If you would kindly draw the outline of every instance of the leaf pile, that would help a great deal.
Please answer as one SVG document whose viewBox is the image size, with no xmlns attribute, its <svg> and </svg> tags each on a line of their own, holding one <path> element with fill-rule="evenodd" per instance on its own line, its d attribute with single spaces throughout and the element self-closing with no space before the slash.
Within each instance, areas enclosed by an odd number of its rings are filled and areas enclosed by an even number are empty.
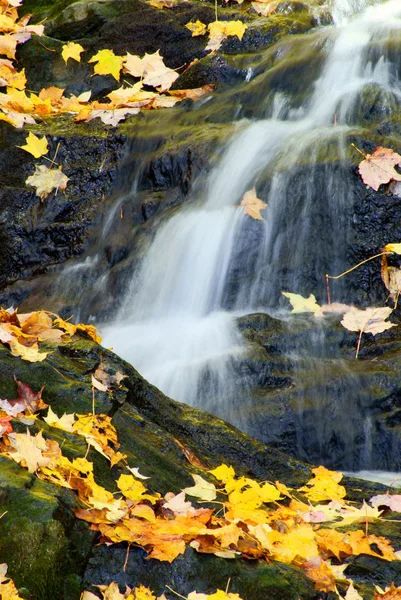
<svg viewBox="0 0 401 600">
<path fill-rule="evenodd" d="M 0 342 L 9 348 L 13 356 L 18 356 L 27 361 L 32 362 L 42 362 L 46 357 L 48 352 L 40 352 L 39 343 L 53 344 L 57 344 L 61 343 L 76 333 L 82 333 L 88 336 L 97 343 L 101 343 L 101 339 L 98 335 L 96 329 L 93 325 L 85 325 L 81 324 L 75 325 L 65 321 L 56 316 L 54 320 L 50 314 L 45 311 L 40 311 L 24 314 L 18 313 L 12 309 L 6 310 L 0 307 Z"/>
<path fill-rule="evenodd" d="M 279 483 L 259 482 L 247 477 L 237 477 L 233 468 L 224 464 L 208 472 L 217 483 L 212 483 L 197 474 L 193 474 L 194 484 L 177 494 L 167 493 L 164 498 L 148 490 L 140 479 L 146 478 L 136 469 L 129 467 L 124 456 L 119 453 L 117 435 L 110 418 L 105 415 L 55 415 L 50 408 L 44 420 L 50 425 L 84 437 L 88 444 L 108 459 L 112 465 L 121 460 L 126 473 L 121 473 L 115 484 L 120 494 L 109 492 L 95 481 L 92 463 L 85 458 L 67 459 L 56 441 L 44 438 L 42 432 L 32 435 L 4 431 L 0 451 L 46 481 L 74 490 L 83 506 L 75 511 L 77 517 L 91 523 L 90 528 L 100 533 L 100 541 L 106 543 L 124 542 L 144 548 L 150 558 L 171 562 L 184 551 L 188 545 L 200 552 L 227 558 L 239 556 L 252 559 L 276 560 L 301 567 L 320 591 L 336 591 L 336 579 L 341 578 L 338 563 L 358 554 L 367 554 L 391 561 L 400 558 L 387 539 L 367 533 L 366 522 L 380 517 L 380 509 L 364 504 L 359 509 L 345 500 L 346 490 L 341 484 L 342 475 L 322 467 L 312 469 L 314 477 L 296 492 Z M 193 506 L 188 497 L 221 505 L 223 512 L 210 508 Z M 237 596 L 218 591 L 216 596 L 189 595 L 190 600 L 217 598 L 234 600 Z M 336 530 L 362 521 L 364 528 L 345 532 Z M 143 598 L 135 591 L 130 590 L 116 598 Z M 116 587 L 115 594 L 121 594 Z"/>
<path fill-rule="evenodd" d="M 133 589 L 127 587 L 125 593 L 120 593 L 118 585 L 115 581 L 107 585 L 99 585 L 95 586 L 101 591 L 104 600 L 166 600 L 165 594 L 163 594 L 157 598 L 151 591 L 150 589 L 142 585 Z M 218 590 L 212 594 L 207 594 L 192 592 L 188 595 L 187 600 L 242 600 L 238 594 Z M 85 591 L 82 595 L 81 600 L 98 600 L 97 596 L 91 592 Z"/>
</svg>

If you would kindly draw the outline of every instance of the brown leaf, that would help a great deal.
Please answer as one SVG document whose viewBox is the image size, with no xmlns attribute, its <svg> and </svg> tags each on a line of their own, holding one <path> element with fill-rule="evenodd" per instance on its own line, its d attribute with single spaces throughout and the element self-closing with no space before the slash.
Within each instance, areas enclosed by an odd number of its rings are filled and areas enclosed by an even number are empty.
<svg viewBox="0 0 401 600">
<path fill-rule="evenodd" d="M 374 600 L 401 600 L 401 587 L 395 587 L 394 583 L 392 583 L 390 587 L 385 589 L 384 593 L 381 593 L 377 591 L 374 592 Z"/>
<path fill-rule="evenodd" d="M 380 186 L 381 185 L 393 181 L 401 181 L 401 175 L 394 168 L 395 165 L 400 165 L 401 161 L 401 156 L 397 153 L 390 149 L 379 146 L 374 150 L 373 154 L 367 156 L 359 165 L 359 172 L 365 184 L 371 187 L 377 192 Z"/>
</svg>

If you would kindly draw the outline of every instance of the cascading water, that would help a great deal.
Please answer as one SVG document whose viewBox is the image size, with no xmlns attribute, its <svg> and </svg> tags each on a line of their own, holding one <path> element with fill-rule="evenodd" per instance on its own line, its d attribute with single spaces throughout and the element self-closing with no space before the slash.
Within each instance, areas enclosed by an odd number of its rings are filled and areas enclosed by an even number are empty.
<svg viewBox="0 0 401 600">
<path fill-rule="evenodd" d="M 353 203 L 346 177 L 340 178 L 319 159 L 331 146 L 340 162 L 346 153 L 346 135 L 356 127 L 361 95 L 368 86 L 378 86 L 382 92 L 384 113 L 399 104 L 398 78 L 379 46 L 389 31 L 401 28 L 401 5 L 399 0 L 391 0 L 371 6 L 364 0 L 335 0 L 333 11 L 336 27 L 327 31 L 327 58 L 321 74 L 301 106 L 295 107 L 288 98 L 275 98 L 275 112 L 269 120 L 239 124 L 239 132 L 227 150 L 218 168 L 211 174 L 201 203 L 186 207 L 159 227 L 150 248 L 130 286 L 116 322 L 105 328 L 105 343 L 133 364 L 143 376 L 171 397 L 209 410 L 246 428 L 241 421 L 239 398 L 246 393 L 247 377 L 236 370 L 245 347 L 234 321 L 238 314 L 276 310 L 281 289 L 304 293 L 315 291 L 305 287 L 306 273 L 309 286 L 315 272 L 317 290 L 323 291 L 322 273 L 343 267 L 342 253 L 349 232 L 346 222 Z M 238 205 L 244 193 L 255 186 L 268 205 L 262 222 L 250 220 Z M 325 235 L 325 253 L 306 262 L 304 256 L 313 256 L 314 241 Z M 306 161 L 308 165 L 307 176 L 301 165 Z"/>
</svg>

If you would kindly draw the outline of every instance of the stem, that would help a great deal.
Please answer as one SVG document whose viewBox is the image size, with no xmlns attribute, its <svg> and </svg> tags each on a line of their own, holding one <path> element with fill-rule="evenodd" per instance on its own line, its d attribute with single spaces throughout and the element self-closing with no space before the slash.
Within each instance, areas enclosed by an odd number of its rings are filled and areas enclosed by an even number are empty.
<svg viewBox="0 0 401 600">
<path fill-rule="evenodd" d="M 326 275 L 326 279 L 333 279 L 335 280 L 340 278 L 351 272 L 356 269 L 360 266 L 378 257 L 385 255 L 393 254 L 393 252 L 382 252 L 380 253 L 375 255 L 359 263 L 353 267 L 342 273 L 336 276 L 331 276 L 327 274 Z"/>
<path fill-rule="evenodd" d="M 367 159 L 367 155 L 362 152 L 354 143 L 351 143 L 351 146 L 355 149 L 366 159 Z"/>
<path fill-rule="evenodd" d="M 185 597 L 180 594 L 171 588 L 170 586 L 166 585 L 166 588 L 170 590 L 173 593 L 184 600 L 187 600 L 187 597 Z"/>
<path fill-rule="evenodd" d="M 331 299 L 329 283 L 329 277 L 326 273 L 325 279 L 326 283 L 327 299 L 328 305 L 332 304 L 331 303 Z"/>
<path fill-rule="evenodd" d="M 215 21 L 218 21 L 218 11 L 217 0 L 215 0 Z"/>
<path fill-rule="evenodd" d="M 359 335 L 355 358 L 358 358 L 359 351 L 360 349 L 362 333 L 363 333 L 363 330 L 361 330 Z"/>
</svg>

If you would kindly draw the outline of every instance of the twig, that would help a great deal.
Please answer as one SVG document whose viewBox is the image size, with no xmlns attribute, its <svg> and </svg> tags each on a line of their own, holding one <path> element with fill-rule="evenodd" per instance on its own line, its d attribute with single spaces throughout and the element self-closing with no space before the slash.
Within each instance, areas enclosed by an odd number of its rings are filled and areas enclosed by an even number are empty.
<svg viewBox="0 0 401 600">
<path fill-rule="evenodd" d="M 125 559 L 123 567 L 123 571 L 125 574 L 129 556 L 130 548 L 130 544 L 128 542 L 128 545 Z"/>
<path fill-rule="evenodd" d="M 173 593 L 184 600 L 187 600 L 187 597 L 185 597 L 180 594 L 171 588 L 170 586 L 166 585 L 166 588 L 170 590 Z"/>
</svg>

